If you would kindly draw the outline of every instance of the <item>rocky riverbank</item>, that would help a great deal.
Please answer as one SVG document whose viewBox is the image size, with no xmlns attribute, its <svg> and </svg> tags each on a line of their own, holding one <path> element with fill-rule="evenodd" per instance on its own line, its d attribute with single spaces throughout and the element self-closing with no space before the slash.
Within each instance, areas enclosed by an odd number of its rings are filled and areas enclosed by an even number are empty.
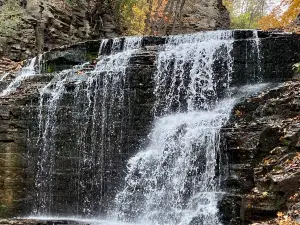
<svg viewBox="0 0 300 225">
<path fill-rule="evenodd" d="M 231 212 L 235 212 L 235 216 L 239 218 L 232 224 L 249 224 L 264 221 L 262 224 L 298 224 L 300 221 L 300 110 L 300 80 L 293 80 L 285 83 L 276 88 L 263 92 L 256 96 L 245 99 L 234 107 L 231 118 L 224 130 L 226 146 L 226 154 L 229 160 L 229 175 L 224 184 L 227 190 L 235 194 L 231 196 L 232 204 Z"/>
</svg>

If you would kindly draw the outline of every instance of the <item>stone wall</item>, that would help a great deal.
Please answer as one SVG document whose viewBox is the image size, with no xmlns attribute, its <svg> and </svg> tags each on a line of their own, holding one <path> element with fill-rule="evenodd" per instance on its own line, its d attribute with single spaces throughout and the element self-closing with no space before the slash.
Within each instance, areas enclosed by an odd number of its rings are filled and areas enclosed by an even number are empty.
<svg viewBox="0 0 300 225">
<path fill-rule="evenodd" d="M 187 0 L 183 8 L 182 13 L 182 27 L 180 28 L 178 23 L 175 28 L 175 33 L 189 33 L 197 31 L 220 29 L 229 29 L 230 23 L 229 13 L 225 7 L 222 3 L 222 0 L 209 0 L 211 1 L 204 0 L 198 1 L 200 0 Z"/>
<path fill-rule="evenodd" d="M 191 33 L 196 32 L 207 30 L 226 29 L 230 29 L 230 23 L 229 12 L 222 3 L 222 0 L 190 0 L 178 1 L 170 0 L 165 9 L 164 8 L 165 13 L 164 16 L 158 16 L 154 22 L 152 20 L 151 29 L 155 34 L 164 35 L 187 33 Z"/>
</svg>

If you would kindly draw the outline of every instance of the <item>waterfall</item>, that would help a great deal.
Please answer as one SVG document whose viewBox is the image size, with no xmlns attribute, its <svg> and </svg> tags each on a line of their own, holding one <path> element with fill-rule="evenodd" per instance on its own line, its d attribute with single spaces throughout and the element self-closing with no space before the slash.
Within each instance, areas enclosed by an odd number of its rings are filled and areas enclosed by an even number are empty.
<svg viewBox="0 0 300 225">
<path fill-rule="evenodd" d="M 14 80 L 9 84 L 7 88 L 2 91 L 2 93 L 0 93 L 0 97 L 6 96 L 7 95 L 15 91 L 20 85 L 23 80 L 31 76 L 34 76 L 36 72 L 35 73 L 36 68 L 35 67 L 37 59 L 37 57 L 35 57 L 33 58 L 27 62 L 27 63 L 22 69 Z M 38 58 L 38 63 L 41 63 L 39 62 L 40 58 L 40 55 Z"/>
<path fill-rule="evenodd" d="M 151 134 L 148 146 L 129 160 L 128 165 L 128 173 L 125 179 L 126 183 L 125 188 L 116 196 L 116 212 L 122 220 L 135 221 L 139 223 L 173 225 L 178 224 L 182 225 L 195 224 L 219 224 L 217 204 L 220 193 L 217 172 L 218 165 L 217 160 L 220 148 L 220 130 L 226 121 L 233 106 L 235 99 L 220 100 L 219 89 L 226 89 L 230 86 L 232 65 L 233 60 L 231 54 L 233 39 L 231 31 L 219 31 L 196 34 L 170 37 L 165 48 L 158 56 L 155 93 L 157 98 L 155 113 L 163 116 L 157 117 Z"/>
<path fill-rule="evenodd" d="M 261 47 L 261 43 L 258 35 L 258 31 L 256 30 L 254 30 L 253 33 L 253 37 L 254 39 L 253 44 L 254 46 L 253 51 L 256 51 L 256 54 L 252 54 L 252 55 L 256 55 L 257 70 L 257 74 L 255 74 L 255 77 L 257 81 L 261 82 L 260 76 L 262 71 L 262 65 L 261 67 L 262 60 L 262 56 L 260 51 Z"/>
<path fill-rule="evenodd" d="M 92 66 L 88 63 L 56 73 L 53 80 L 40 91 L 38 138 L 36 143 L 37 155 L 32 156 L 38 162 L 35 180 L 35 188 L 36 192 L 34 196 L 35 201 L 32 215 L 39 216 L 61 215 L 55 211 L 55 206 L 59 200 L 56 192 L 61 191 L 66 194 L 59 186 L 60 175 L 64 173 L 64 162 L 72 163 L 73 167 L 70 173 L 70 180 L 65 188 L 70 190 L 74 196 L 76 204 L 76 214 L 80 215 L 91 216 L 100 210 L 102 194 L 97 194 L 103 191 L 104 176 L 105 172 L 104 162 L 106 153 L 116 148 L 121 148 L 121 142 L 110 140 L 120 128 L 117 124 L 120 117 L 125 118 L 123 110 L 125 98 L 126 72 L 131 55 L 140 48 L 142 37 L 129 37 L 124 40 L 116 38 L 111 42 L 111 53 L 102 55 L 109 43 L 106 39 L 102 41 L 99 51 L 98 63 Z M 62 103 L 69 94 L 68 88 L 71 83 L 74 87 L 74 98 L 68 103 L 70 107 L 65 107 Z M 62 139 L 60 130 L 65 130 L 69 127 L 66 139 Z M 64 124 L 66 114 L 72 118 L 72 124 Z M 68 149 L 68 143 L 72 143 L 73 150 Z M 123 139 L 121 131 L 119 139 Z"/>
<path fill-rule="evenodd" d="M 164 51 L 159 53 L 157 65 L 157 72 L 155 77 L 156 83 L 156 87 L 155 92 L 157 97 L 156 106 L 156 113 L 163 114 L 174 111 L 191 111 L 195 109 L 209 109 L 213 107 L 218 98 L 218 92 L 222 89 L 228 88 L 230 83 L 232 66 L 233 61 L 231 55 L 232 45 L 233 41 L 232 32 L 228 31 L 215 31 L 210 32 L 180 36 L 172 36 L 169 38 Z"/>
<path fill-rule="evenodd" d="M 184 35 L 168 36 L 164 45 L 160 46 L 156 61 L 156 71 L 153 77 L 139 77 L 128 73 L 132 58 L 142 48 L 142 37 L 117 38 L 110 40 L 106 39 L 101 41 L 97 64 L 86 63 L 54 74 L 54 79 L 40 90 L 37 131 L 33 136 L 34 146 L 28 151 L 32 161 L 37 161 L 34 177 L 35 192 L 30 196 L 34 203 L 31 216 L 69 216 L 93 218 L 103 211 L 114 219 L 119 218 L 118 224 L 128 223 L 154 225 L 220 225 L 218 203 L 223 194 L 220 185 L 221 137 L 220 130 L 228 119 L 236 100 L 231 91 L 231 82 L 233 70 L 233 55 L 234 31 L 213 31 Z M 151 127 L 149 133 L 145 134 L 130 133 L 131 129 L 139 131 L 132 121 L 144 116 L 132 113 L 136 108 L 130 106 L 140 92 L 144 93 L 145 89 L 150 89 L 152 99 L 144 99 L 139 107 L 151 106 L 149 110 Z M 261 60 L 260 45 L 257 33 L 253 32 L 253 37 L 250 41 L 253 53 L 258 55 L 257 60 Z M 143 138 L 148 134 L 145 140 L 128 144 L 130 135 Z M 141 144 L 139 151 L 124 149 Z M 138 79 L 132 88 L 130 79 Z M 123 182 L 119 180 L 124 173 Z M 149 70 L 154 68 L 151 63 Z M 109 189 L 114 189 L 107 195 Z"/>
</svg>

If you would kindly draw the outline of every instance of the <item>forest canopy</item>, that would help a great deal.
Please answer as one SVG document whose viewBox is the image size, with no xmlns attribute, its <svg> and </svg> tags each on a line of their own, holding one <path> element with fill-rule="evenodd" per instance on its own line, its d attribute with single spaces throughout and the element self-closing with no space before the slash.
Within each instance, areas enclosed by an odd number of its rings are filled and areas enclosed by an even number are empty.
<svg viewBox="0 0 300 225">
<path fill-rule="evenodd" d="M 124 33 L 129 35 L 152 34 L 158 34 L 159 30 L 171 29 L 176 20 L 180 27 L 183 5 L 189 0 L 49 0 L 57 3 L 75 6 L 80 6 L 84 5 L 88 8 L 91 6 L 109 4 L 119 23 L 124 27 Z M 300 13 L 300 0 L 223 0 L 223 3 L 230 13 L 231 21 L 231 28 L 238 29 L 261 29 L 265 30 L 272 29 L 282 29 L 295 30 L 295 20 Z M 38 2 L 43 0 L 2 0 L 0 10 L 0 33 L 5 36 L 6 33 L 12 33 L 19 29 L 22 24 L 22 17 L 24 13 L 24 7 L 31 2 Z"/>
<path fill-rule="evenodd" d="M 285 29 L 289 30 L 294 31 L 297 26 L 294 22 L 297 17 L 300 13 L 300 0 L 223 0 L 223 3 L 229 11 L 231 19 L 231 28 L 256 29 L 261 29 L 265 30 L 276 29 Z"/>
</svg>

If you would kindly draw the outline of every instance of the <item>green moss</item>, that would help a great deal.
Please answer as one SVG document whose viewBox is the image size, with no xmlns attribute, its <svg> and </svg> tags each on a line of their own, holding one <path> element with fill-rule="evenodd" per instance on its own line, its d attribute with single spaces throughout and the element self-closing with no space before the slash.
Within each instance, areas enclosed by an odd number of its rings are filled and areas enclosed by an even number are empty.
<svg viewBox="0 0 300 225">
<path fill-rule="evenodd" d="M 289 146 L 291 142 L 291 141 L 284 139 L 282 141 L 281 139 L 281 144 L 285 146 Z"/>
<path fill-rule="evenodd" d="M 297 63 L 293 65 L 293 69 L 295 73 L 300 73 L 300 62 Z"/>
<path fill-rule="evenodd" d="M 97 58 L 97 55 L 92 53 L 87 53 L 86 56 L 86 61 L 91 61 Z"/>
<path fill-rule="evenodd" d="M 51 73 L 55 71 L 55 69 L 54 65 L 50 64 L 48 65 L 47 66 L 47 70 L 46 71 L 47 73 Z"/>
<path fill-rule="evenodd" d="M 0 205 L 0 218 L 5 218 L 8 211 L 8 207 L 5 205 Z"/>
</svg>

